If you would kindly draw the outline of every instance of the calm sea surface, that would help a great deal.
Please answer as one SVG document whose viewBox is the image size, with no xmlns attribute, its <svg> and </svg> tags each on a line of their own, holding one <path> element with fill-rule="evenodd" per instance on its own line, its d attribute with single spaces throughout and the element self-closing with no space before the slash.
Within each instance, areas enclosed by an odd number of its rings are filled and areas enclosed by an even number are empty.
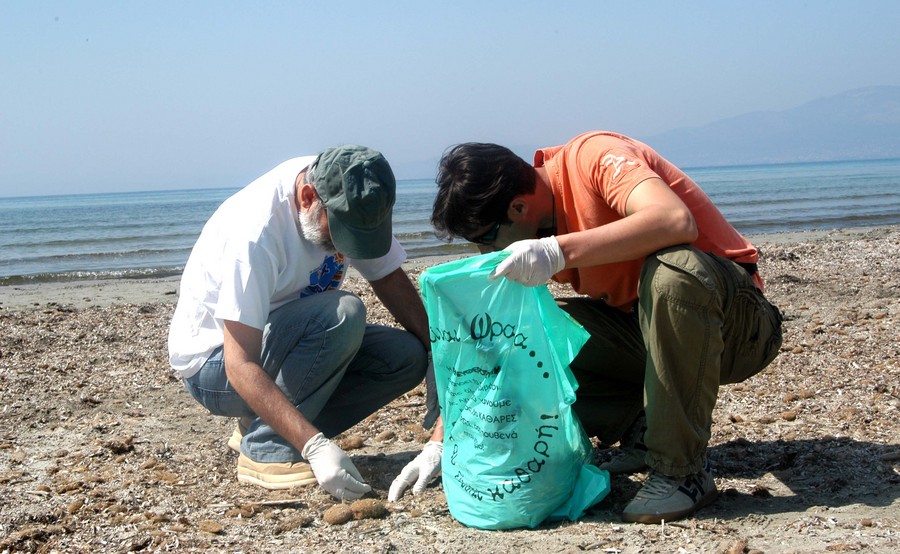
<svg viewBox="0 0 900 554">
<path fill-rule="evenodd" d="M 179 274 L 206 219 L 235 189 L 191 190 L 0 198 L 0 285 L 67 280 L 166 276 Z M 900 160 L 879 160 L 687 169 L 687 173 L 706 191 L 731 223 L 743 234 L 900 224 Z M 432 180 L 399 181 L 394 214 L 394 231 L 411 258 L 434 255 L 477 252 L 472 246 L 458 241 L 448 244 L 436 239 L 428 223 L 436 187 Z"/>
</svg>

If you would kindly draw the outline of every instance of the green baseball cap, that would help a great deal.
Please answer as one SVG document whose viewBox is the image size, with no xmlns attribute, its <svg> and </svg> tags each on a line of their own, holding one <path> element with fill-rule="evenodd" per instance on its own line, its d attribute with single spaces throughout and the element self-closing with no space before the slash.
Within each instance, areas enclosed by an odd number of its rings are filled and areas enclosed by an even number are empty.
<svg viewBox="0 0 900 554">
<path fill-rule="evenodd" d="M 352 258 L 363 259 L 379 258 L 389 252 L 392 241 L 392 208 L 395 202 L 396 184 L 394 175 L 388 163 L 381 153 L 360 145 L 346 145 L 325 150 L 312 165 L 313 184 L 326 209 L 331 237 L 336 249 Z"/>
</svg>

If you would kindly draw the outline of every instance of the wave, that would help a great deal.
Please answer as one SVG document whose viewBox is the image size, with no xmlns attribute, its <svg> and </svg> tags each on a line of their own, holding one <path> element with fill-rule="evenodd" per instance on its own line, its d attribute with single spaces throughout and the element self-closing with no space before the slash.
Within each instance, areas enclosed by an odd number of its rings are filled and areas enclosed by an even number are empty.
<svg viewBox="0 0 900 554">
<path fill-rule="evenodd" d="M 841 215 L 832 217 L 817 215 L 806 218 L 797 217 L 787 220 L 781 218 L 763 219 L 755 218 L 744 220 L 730 219 L 730 223 L 740 232 L 744 234 L 753 234 L 786 231 L 815 230 L 823 230 L 845 228 L 894 225 L 900 224 L 900 213 L 893 213 Z"/>
<path fill-rule="evenodd" d="M 51 254 L 16 258 L 11 257 L 0 261 L 0 266 L 8 266 L 19 263 L 37 263 L 83 261 L 100 261 L 109 259 L 138 258 L 150 258 L 160 256 L 170 256 L 175 253 L 183 253 L 186 261 L 191 248 L 178 247 L 176 248 L 152 249 L 122 250 L 98 252 Z"/>
<path fill-rule="evenodd" d="M 41 273 L 26 275 L 15 275 L 0 277 L 0 286 L 38 284 L 42 283 L 115 279 L 141 279 L 164 278 L 180 275 L 185 266 L 177 266 L 175 267 L 166 267 L 118 270 L 82 271 L 70 271 Z"/>
<path fill-rule="evenodd" d="M 898 205 L 898 195 L 889 193 L 877 194 L 851 194 L 829 197 L 811 192 L 806 195 L 786 194 L 780 197 L 773 195 L 766 198 L 755 198 L 747 195 L 743 197 L 713 198 L 715 204 L 721 210 L 731 207 L 771 207 L 776 200 L 779 205 L 807 203 L 814 202 L 819 206 L 824 206 L 826 202 L 832 202 L 843 207 L 852 204 L 863 207 L 872 206 Z"/>
<path fill-rule="evenodd" d="M 132 235 L 112 237 L 84 238 L 82 239 L 64 238 L 53 240 L 31 240 L 17 241 L 12 244 L 19 248 L 39 247 L 43 248 L 50 247 L 56 247 L 75 248 L 85 246 L 106 246 L 112 244 L 157 242 L 171 242 L 184 244 L 196 240 L 197 233 L 162 234 L 150 235 L 145 233 L 140 235 Z"/>
</svg>

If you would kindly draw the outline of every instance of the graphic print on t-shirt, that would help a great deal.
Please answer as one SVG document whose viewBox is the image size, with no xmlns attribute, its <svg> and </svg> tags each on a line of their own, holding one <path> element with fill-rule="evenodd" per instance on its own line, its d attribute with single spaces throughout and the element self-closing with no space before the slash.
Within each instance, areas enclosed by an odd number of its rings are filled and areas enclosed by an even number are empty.
<svg viewBox="0 0 900 554">
<path fill-rule="evenodd" d="M 345 274 L 344 256 L 338 253 L 337 254 L 325 257 L 321 266 L 310 273 L 310 283 L 300 294 L 301 298 L 326 291 L 339 288 Z"/>
<path fill-rule="evenodd" d="M 612 177 L 613 180 L 617 179 L 625 166 L 626 170 L 630 166 L 636 166 L 639 164 L 636 160 L 622 156 L 616 156 L 612 154 L 607 154 L 602 159 L 600 163 L 608 167 L 612 166 L 615 170 Z"/>
</svg>

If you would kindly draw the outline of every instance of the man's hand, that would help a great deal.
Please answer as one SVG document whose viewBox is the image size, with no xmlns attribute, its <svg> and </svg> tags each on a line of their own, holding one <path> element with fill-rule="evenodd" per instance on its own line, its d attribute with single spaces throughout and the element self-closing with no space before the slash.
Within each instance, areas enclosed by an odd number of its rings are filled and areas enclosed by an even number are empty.
<svg viewBox="0 0 900 554">
<path fill-rule="evenodd" d="M 565 257 L 555 236 L 545 238 L 517 241 L 503 249 L 511 254 L 498 265 L 490 275 L 488 280 L 493 280 L 501 276 L 529 287 L 540 286 L 565 267 Z"/>
<path fill-rule="evenodd" d="M 419 455 L 408 464 L 404 468 L 399 475 L 392 483 L 389 490 L 388 501 L 395 502 L 401 497 L 406 489 L 411 485 L 413 494 L 418 494 L 424 491 L 427 485 L 441 472 L 442 442 L 432 440 L 428 442 Z"/>
<path fill-rule="evenodd" d="M 310 465 L 317 480 L 322 487 L 336 498 L 340 500 L 356 500 L 371 490 L 370 485 L 366 484 L 350 459 L 340 448 L 320 432 L 311 438 L 306 444 L 301 453 L 303 457 Z"/>
</svg>

